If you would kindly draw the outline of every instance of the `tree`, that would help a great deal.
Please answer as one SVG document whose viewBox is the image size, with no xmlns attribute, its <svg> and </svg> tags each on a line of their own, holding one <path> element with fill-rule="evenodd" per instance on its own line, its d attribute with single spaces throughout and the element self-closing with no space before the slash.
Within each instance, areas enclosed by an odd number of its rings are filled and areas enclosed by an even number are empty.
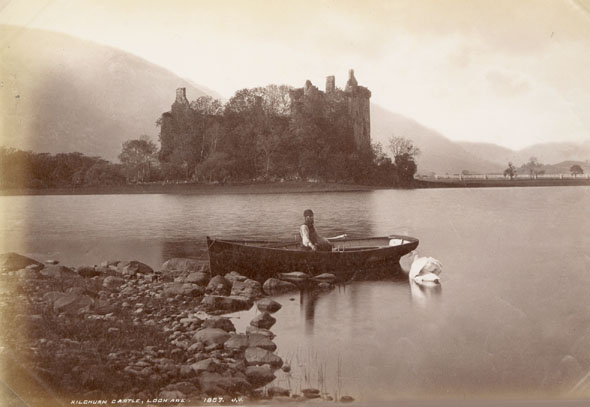
<svg viewBox="0 0 590 407">
<path fill-rule="evenodd" d="M 418 147 L 414 146 L 412 141 L 403 137 L 391 136 L 389 139 L 389 148 L 393 155 L 394 159 L 399 156 L 406 155 L 413 159 L 420 154 L 421 150 Z"/>
<path fill-rule="evenodd" d="M 536 179 L 538 174 L 540 174 L 542 170 L 540 169 L 544 166 L 540 163 L 539 163 L 537 158 L 533 156 L 534 157 L 530 157 L 529 162 L 525 164 L 522 168 L 527 171 L 528 171 L 531 177 L 532 178 Z"/>
<path fill-rule="evenodd" d="M 156 159 L 157 148 L 156 144 L 150 140 L 148 136 L 142 135 L 139 139 L 133 140 L 129 140 L 123 143 L 122 151 L 119 155 L 119 159 L 123 165 L 124 172 L 128 182 L 143 182 L 151 180 L 152 170 L 157 164 L 157 157 Z"/>
<path fill-rule="evenodd" d="M 577 164 L 573 165 L 572 165 L 570 169 L 570 173 L 574 176 L 574 178 L 578 175 L 580 175 L 584 173 L 584 172 L 581 166 Z"/>
<path fill-rule="evenodd" d="M 518 175 L 516 169 L 512 163 L 513 162 L 509 162 L 508 165 L 508 169 L 507 167 L 504 171 L 504 177 L 509 176 L 511 180 Z"/>
</svg>

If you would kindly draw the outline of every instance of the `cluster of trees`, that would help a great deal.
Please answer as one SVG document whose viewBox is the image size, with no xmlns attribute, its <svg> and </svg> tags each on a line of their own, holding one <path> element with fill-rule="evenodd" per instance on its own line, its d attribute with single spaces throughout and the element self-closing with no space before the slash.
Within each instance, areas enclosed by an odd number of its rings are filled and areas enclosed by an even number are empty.
<svg viewBox="0 0 590 407">
<path fill-rule="evenodd" d="M 529 174 L 531 178 L 537 179 L 538 175 L 544 175 L 545 173 L 544 165 L 538 161 L 537 157 L 531 157 L 528 162 L 524 164 L 517 170 L 515 166 L 509 161 L 508 166 L 504 171 L 504 177 L 509 177 L 511 180 L 518 176 L 519 171 L 522 173 Z M 578 175 L 582 175 L 584 172 L 581 166 L 577 164 L 573 164 L 569 169 L 570 173 L 575 177 Z"/>
<path fill-rule="evenodd" d="M 356 147 L 344 92 L 338 90 L 324 97 L 307 99 L 293 110 L 289 96 L 290 86 L 270 86 L 239 90 L 225 105 L 207 96 L 198 98 L 187 106 L 174 106 L 171 112 L 164 113 L 157 123 L 160 127 L 161 148 L 158 154 L 161 172 L 160 176 L 167 180 L 186 181 L 218 182 L 260 180 L 296 179 L 390 185 L 408 185 L 416 171 L 415 156 L 419 149 L 401 145 L 394 153 L 395 163 L 384 153 L 382 146 L 376 145 L 364 150 Z"/>
<path fill-rule="evenodd" d="M 122 165 L 111 163 L 99 157 L 89 157 L 77 152 L 52 155 L 47 153 L 36 153 L 0 146 L 0 188 L 51 188 L 108 185 L 124 185 L 126 181 L 122 171 Z"/>
</svg>

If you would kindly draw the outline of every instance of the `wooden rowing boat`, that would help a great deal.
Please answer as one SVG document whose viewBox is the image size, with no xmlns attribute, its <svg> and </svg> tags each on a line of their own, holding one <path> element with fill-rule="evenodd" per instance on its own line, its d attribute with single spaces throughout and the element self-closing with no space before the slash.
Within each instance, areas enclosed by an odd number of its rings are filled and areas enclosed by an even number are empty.
<svg viewBox="0 0 590 407">
<path fill-rule="evenodd" d="M 412 237 L 397 235 L 384 236 L 386 237 L 354 238 L 338 238 L 328 239 L 333 245 L 333 251 L 314 251 L 303 249 L 300 242 L 292 241 L 232 240 L 207 238 L 211 272 L 213 275 L 224 274 L 234 271 L 261 282 L 282 273 L 298 271 L 313 275 L 324 273 L 332 273 L 339 276 L 359 271 L 365 271 L 398 265 L 401 257 L 409 253 L 418 246 L 419 240 Z"/>
</svg>

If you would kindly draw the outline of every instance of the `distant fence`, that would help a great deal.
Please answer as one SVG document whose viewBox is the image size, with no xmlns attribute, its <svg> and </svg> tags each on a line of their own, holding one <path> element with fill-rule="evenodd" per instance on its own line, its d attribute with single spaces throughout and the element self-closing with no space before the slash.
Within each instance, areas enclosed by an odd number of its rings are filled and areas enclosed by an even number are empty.
<svg viewBox="0 0 590 407">
<path fill-rule="evenodd" d="M 443 175 L 418 175 L 414 178 L 426 180 L 446 180 L 444 179 L 453 180 L 498 180 L 503 179 L 510 180 L 510 177 L 499 174 L 447 174 Z M 537 179 L 552 179 L 556 180 L 561 179 L 590 179 L 590 173 L 573 176 L 572 174 L 539 174 L 535 175 L 527 174 L 519 174 L 512 179 L 532 180 Z"/>
</svg>

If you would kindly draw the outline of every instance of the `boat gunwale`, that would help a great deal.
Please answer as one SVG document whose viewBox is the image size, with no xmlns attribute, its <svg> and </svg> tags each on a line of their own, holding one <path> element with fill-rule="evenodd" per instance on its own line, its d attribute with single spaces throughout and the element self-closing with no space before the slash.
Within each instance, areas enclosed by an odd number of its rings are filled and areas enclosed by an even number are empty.
<svg viewBox="0 0 590 407">
<path fill-rule="evenodd" d="M 354 247 L 350 250 L 336 251 L 304 251 L 299 248 L 293 249 L 282 247 L 284 246 L 301 244 L 295 240 L 286 241 L 276 240 L 260 240 L 234 239 L 214 238 L 207 236 L 208 245 L 209 247 L 216 242 L 224 243 L 236 246 L 276 251 L 285 252 L 289 252 L 323 254 L 346 253 L 364 253 L 402 247 L 419 241 L 419 239 L 404 235 L 395 235 L 391 235 L 362 238 L 327 239 L 333 243 L 343 242 L 375 240 L 389 239 L 401 239 L 407 241 L 401 244 L 392 246 L 372 246 L 365 248 L 360 248 Z M 276 244 L 282 246 L 276 247 L 271 247 L 257 244 Z"/>
</svg>

